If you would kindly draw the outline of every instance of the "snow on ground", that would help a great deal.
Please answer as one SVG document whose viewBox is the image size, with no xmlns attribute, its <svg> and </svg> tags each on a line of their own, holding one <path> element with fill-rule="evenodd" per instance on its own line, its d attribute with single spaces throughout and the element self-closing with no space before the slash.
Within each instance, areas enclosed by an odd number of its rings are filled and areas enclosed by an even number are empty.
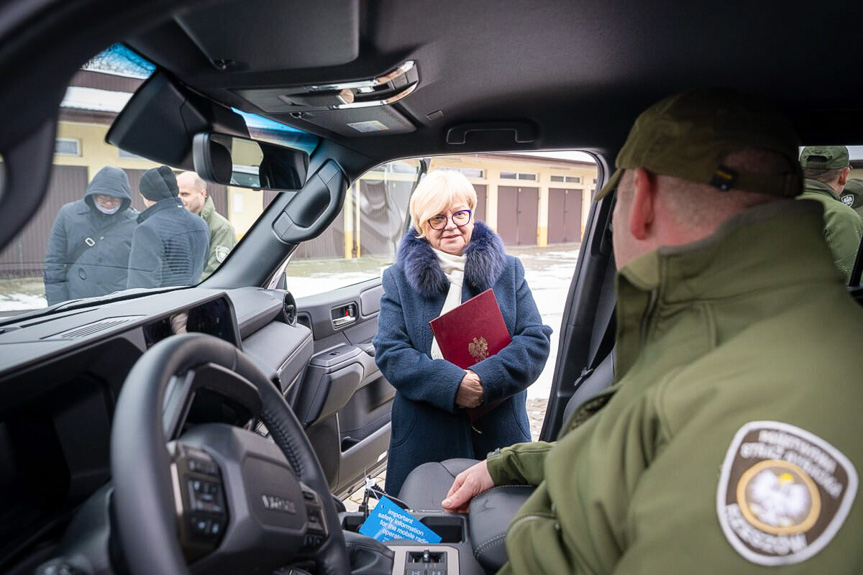
<svg viewBox="0 0 863 575">
<path fill-rule="evenodd" d="M 46 299 L 42 296 L 33 295 L 22 293 L 14 293 L 6 294 L 0 293 L 0 312 L 39 309 L 47 306 Z"/>
<path fill-rule="evenodd" d="M 561 330 L 562 317 L 569 288 L 579 252 L 577 247 L 571 249 L 558 251 L 541 251 L 541 247 L 518 255 L 525 267 L 526 279 L 531 289 L 544 323 L 552 327 L 551 350 L 547 364 L 537 381 L 528 390 L 528 399 L 545 399 L 549 397 Z"/>
</svg>

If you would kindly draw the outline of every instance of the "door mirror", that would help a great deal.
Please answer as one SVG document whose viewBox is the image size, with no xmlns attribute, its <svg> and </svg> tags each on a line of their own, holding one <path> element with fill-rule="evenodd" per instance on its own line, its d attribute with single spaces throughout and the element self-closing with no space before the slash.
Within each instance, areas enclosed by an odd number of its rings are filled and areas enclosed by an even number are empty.
<svg viewBox="0 0 863 575">
<path fill-rule="evenodd" d="M 239 137 L 215 133 L 202 133 L 195 136 L 193 142 L 193 158 L 195 170 L 203 179 L 220 184 L 258 189 L 290 191 L 301 189 L 306 182 L 309 160 L 308 154 L 300 150 Z"/>
</svg>

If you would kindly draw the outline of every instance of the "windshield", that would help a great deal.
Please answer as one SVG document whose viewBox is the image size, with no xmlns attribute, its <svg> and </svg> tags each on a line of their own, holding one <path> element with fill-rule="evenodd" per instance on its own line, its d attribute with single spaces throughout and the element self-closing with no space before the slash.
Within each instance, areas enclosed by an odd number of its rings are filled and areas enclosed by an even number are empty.
<svg viewBox="0 0 863 575">
<path fill-rule="evenodd" d="M 0 252 L 0 318 L 74 300 L 104 296 L 132 288 L 159 289 L 174 286 L 195 285 L 215 272 L 273 199 L 276 193 L 208 183 L 194 173 L 160 165 L 106 143 L 106 133 L 140 86 L 157 70 L 154 64 L 122 45 L 115 45 L 92 57 L 71 80 L 60 108 L 51 179 L 40 209 L 12 241 Z M 318 137 L 239 110 L 252 137 L 312 152 L 318 145 Z"/>
</svg>

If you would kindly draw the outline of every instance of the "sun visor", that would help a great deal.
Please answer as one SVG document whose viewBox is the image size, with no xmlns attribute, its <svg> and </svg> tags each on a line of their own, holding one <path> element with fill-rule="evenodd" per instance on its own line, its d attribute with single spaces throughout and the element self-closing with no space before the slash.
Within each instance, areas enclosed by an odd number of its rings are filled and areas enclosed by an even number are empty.
<svg viewBox="0 0 863 575">
<path fill-rule="evenodd" d="M 344 64 L 355 60 L 359 54 L 360 18 L 359 0 L 316 0 L 312 2 L 301 0 L 246 0 L 229 3 L 219 3 L 212 7 L 185 13 L 174 19 L 217 69 L 229 71 L 269 71 L 332 66 Z M 243 33 L 225 33 L 228 29 Z"/>
</svg>

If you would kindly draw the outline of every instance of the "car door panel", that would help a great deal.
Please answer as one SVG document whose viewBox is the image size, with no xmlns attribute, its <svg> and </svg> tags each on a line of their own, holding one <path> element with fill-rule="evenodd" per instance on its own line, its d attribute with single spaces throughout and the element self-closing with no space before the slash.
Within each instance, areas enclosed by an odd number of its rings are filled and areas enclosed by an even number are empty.
<svg viewBox="0 0 863 575">
<path fill-rule="evenodd" d="M 390 435 L 390 416 L 395 390 L 383 377 L 375 362 L 371 341 L 376 332 L 380 296 L 383 292 L 379 279 L 374 279 L 325 293 L 298 299 L 298 322 L 309 327 L 313 334 L 315 353 L 310 359 L 303 379 L 288 396 L 296 414 L 303 424 L 334 492 L 344 495 L 367 475 L 384 466 Z"/>
</svg>

